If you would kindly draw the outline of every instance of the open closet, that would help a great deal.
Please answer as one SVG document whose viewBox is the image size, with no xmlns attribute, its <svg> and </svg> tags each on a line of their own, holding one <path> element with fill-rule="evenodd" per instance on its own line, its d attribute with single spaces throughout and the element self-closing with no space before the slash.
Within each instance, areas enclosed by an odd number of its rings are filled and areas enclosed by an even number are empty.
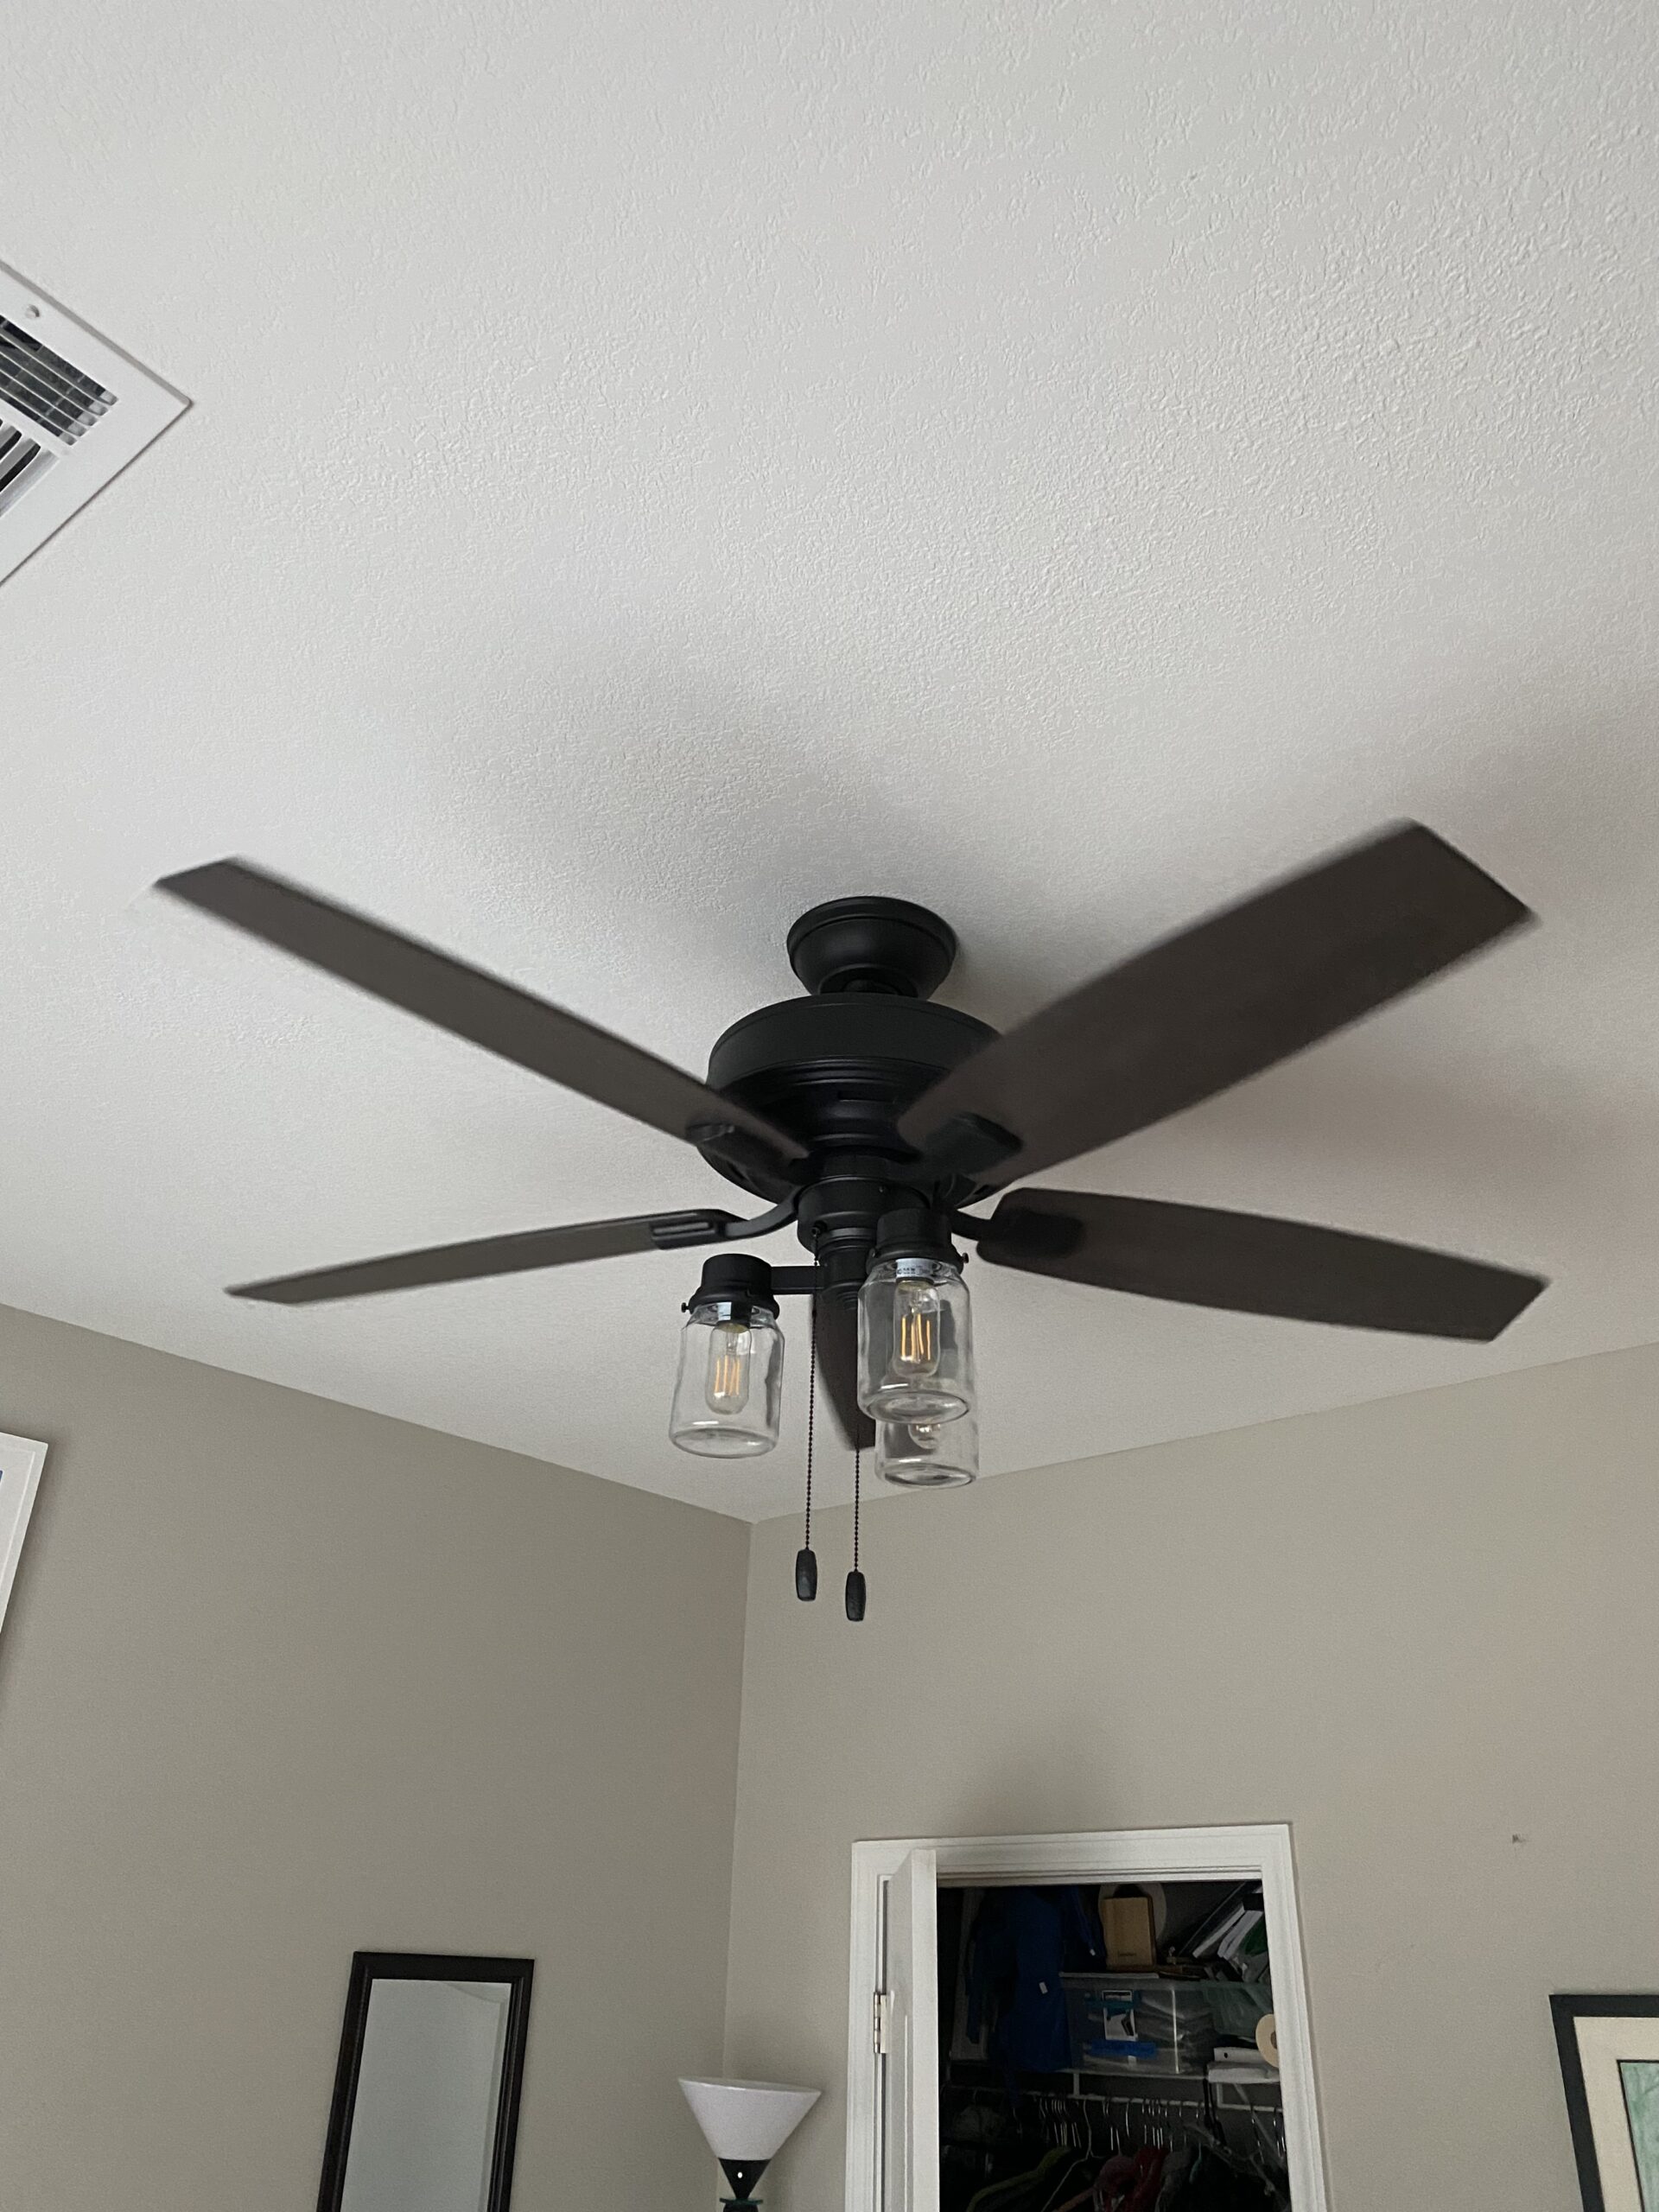
<svg viewBox="0 0 1659 2212">
<path fill-rule="evenodd" d="M 1279 2212 L 1291 2204 L 1265 1908 L 1259 1880 L 940 1886 L 938 1891 L 940 2212 Z"/>
<path fill-rule="evenodd" d="M 1284 1826 L 862 1843 L 854 1847 L 847 2212 L 1325 2212 L 1325 2196 L 1290 1834 Z"/>
</svg>

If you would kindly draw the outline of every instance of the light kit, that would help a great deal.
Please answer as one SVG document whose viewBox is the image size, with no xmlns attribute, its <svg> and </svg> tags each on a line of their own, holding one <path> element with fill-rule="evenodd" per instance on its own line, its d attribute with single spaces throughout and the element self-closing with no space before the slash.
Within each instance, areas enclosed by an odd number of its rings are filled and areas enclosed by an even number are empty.
<svg viewBox="0 0 1659 2212">
<path fill-rule="evenodd" d="M 771 1450 L 778 1440 L 784 1347 L 768 1266 L 748 1255 L 731 1254 L 711 1258 L 705 1265 L 702 1281 L 688 1306 L 670 1427 L 671 1440 L 687 1452 L 723 1458 L 755 1456 Z"/>
<path fill-rule="evenodd" d="M 963 1487 L 977 1479 L 979 1461 L 978 1422 L 971 1411 L 950 1421 L 923 1422 L 886 1421 L 878 1424 L 874 1468 L 880 1478 L 894 1486 L 911 1488 Z"/>
<path fill-rule="evenodd" d="M 873 1262 L 859 1293 L 859 1403 L 877 1422 L 948 1422 L 973 1410 L 975 1400 L 970 1307 L 962 1273 L 963 1256 L 950 1247 L 947 1222 L 925 1209 L 912 1207 L 883 1215 L 878 1222 Z"/>
</svg>

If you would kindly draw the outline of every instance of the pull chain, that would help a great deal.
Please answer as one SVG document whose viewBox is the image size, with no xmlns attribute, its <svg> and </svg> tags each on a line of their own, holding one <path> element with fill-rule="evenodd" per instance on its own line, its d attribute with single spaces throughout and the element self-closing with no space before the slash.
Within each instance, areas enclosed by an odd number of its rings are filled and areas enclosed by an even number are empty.
<svg viewBox="0 0 1659 2212">
<path fill-rule="evenodd" d="M 795 1585 L 797 1598 L 805 1603 L 816 1599 L 817 1588 L 817 1565 L 811 1544 L 815 1429 L 816 1378 L 817 1358 L 817 1300 L 815 1293 L 810 1302 L 810 1346 L 805 1483 L 805 1515 L 803 1548 L 798 1551 L 795 1565 Z"/>
<path fill-rule="evenodd" d="M 853 1540 L 853 1568 L 855 1573 L 860 1567 L 860 1546 L 861 1535 L 860 1519 L 861 1499 L 861 1446 L 855 1446 L 855 1490 Z"/>
<path fill-rule="evenodd" d="M 861 1448 L 855 1445 L 855 1492 L 853 1522 L 853 1567 L 847 1579 L 845 1595 L 846 1613 L 849 1621 L 859 1622 L 865 1618 L 867 1593 L 866 1580 L 860 1567 L 861 1510 Z"/>
</svg>

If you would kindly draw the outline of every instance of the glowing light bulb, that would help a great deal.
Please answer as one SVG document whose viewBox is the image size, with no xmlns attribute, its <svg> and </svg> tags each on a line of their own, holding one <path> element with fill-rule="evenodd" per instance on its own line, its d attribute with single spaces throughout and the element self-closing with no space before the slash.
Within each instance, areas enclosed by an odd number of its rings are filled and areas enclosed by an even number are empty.
<svg viewBox="0 0 1659 2212">
<path fill-rule="evenodd" d="M 940 1298 L 932 1281 L 900 1279 L 894 1286 L 893 1351 L 889 1371 L 894 1377 L 916 1378 L 932 1376 L 938 1370 L 940 1345 Z"/>
<path fill-rule="evenodd" d="M 783 1345 L 769 1267 L 746 1255 L 719 1255 L 704 1263 L 704 1278 L 687 1308 L 670 1426 L 671 1442 L 685 1452 L 714 1458 L 752 1457 L 770 1451 L 777 1443 L 780 1408 Z"/>
<path fill-rule="evenodd" d="M 717 1322 L 709 1332 L 704 1395 L 709 1411 L 721 1414 L 737 1414 L 746 1408 L 749 1397 L 754 1342 L 753 1332 L 746 1322 L 728 1319 Z"/>
<path fill-rule="evenodd" d="M 882 1217 L 881 1231 L 887 1236 L 866 1275 L 859 1294 L 859 1403 L 878 1422 L 950 1423 L 971 1411 L 975 1398 L 969 1304 L 957 1256 L 950 1246 L 944 1222 L 921 1211 Z"/>
</svg>

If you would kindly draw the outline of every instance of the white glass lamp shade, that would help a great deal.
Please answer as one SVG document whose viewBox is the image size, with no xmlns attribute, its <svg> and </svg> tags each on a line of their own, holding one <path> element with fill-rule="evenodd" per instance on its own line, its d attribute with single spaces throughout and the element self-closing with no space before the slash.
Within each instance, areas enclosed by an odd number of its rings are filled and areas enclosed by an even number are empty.
<svg viewBox="0 0 1659 2212">
<path fill-rule="evenodd" d="M 680 2086 L 716 2159 L 746 2165 L 764 2164 L 774 2156 L 821 2095 L 819 2089 L 744 2081 L 681 2078 Z"/>
<path fill-rule="evenodd" d="M 671 1440 L 682 1450 L 700 1455 L 725 1458 L 754 1457 L 772 1450 L 779 1439 L 784 1341 L 775 1315 L 763 1307 L 723 1299 L 697 1299 L 691 1305 L 682 1336 L 679 1369 L 670 1427 Z"/>
<path fill-rule="evenodd" d="M 879 1476 L 890 1484 L 907 1487 L 963 1486 L 977 1479 L 979 1459 L 978 1423 L 971 1410 L 946 1422 L 881 1422 L 877 1425 L 874 1466 Z"/>
<path fill-rule="evenodd" d="M 975 1399 L 969 1294 L 957 1266 L 939 1257 L 880 1257 L 867 1275 L 859 1300 L 859 1398 L 863 1409 L 879 1421 L 939 1421 L 955 1420 L 971 1409 Z"/>
</svg>

